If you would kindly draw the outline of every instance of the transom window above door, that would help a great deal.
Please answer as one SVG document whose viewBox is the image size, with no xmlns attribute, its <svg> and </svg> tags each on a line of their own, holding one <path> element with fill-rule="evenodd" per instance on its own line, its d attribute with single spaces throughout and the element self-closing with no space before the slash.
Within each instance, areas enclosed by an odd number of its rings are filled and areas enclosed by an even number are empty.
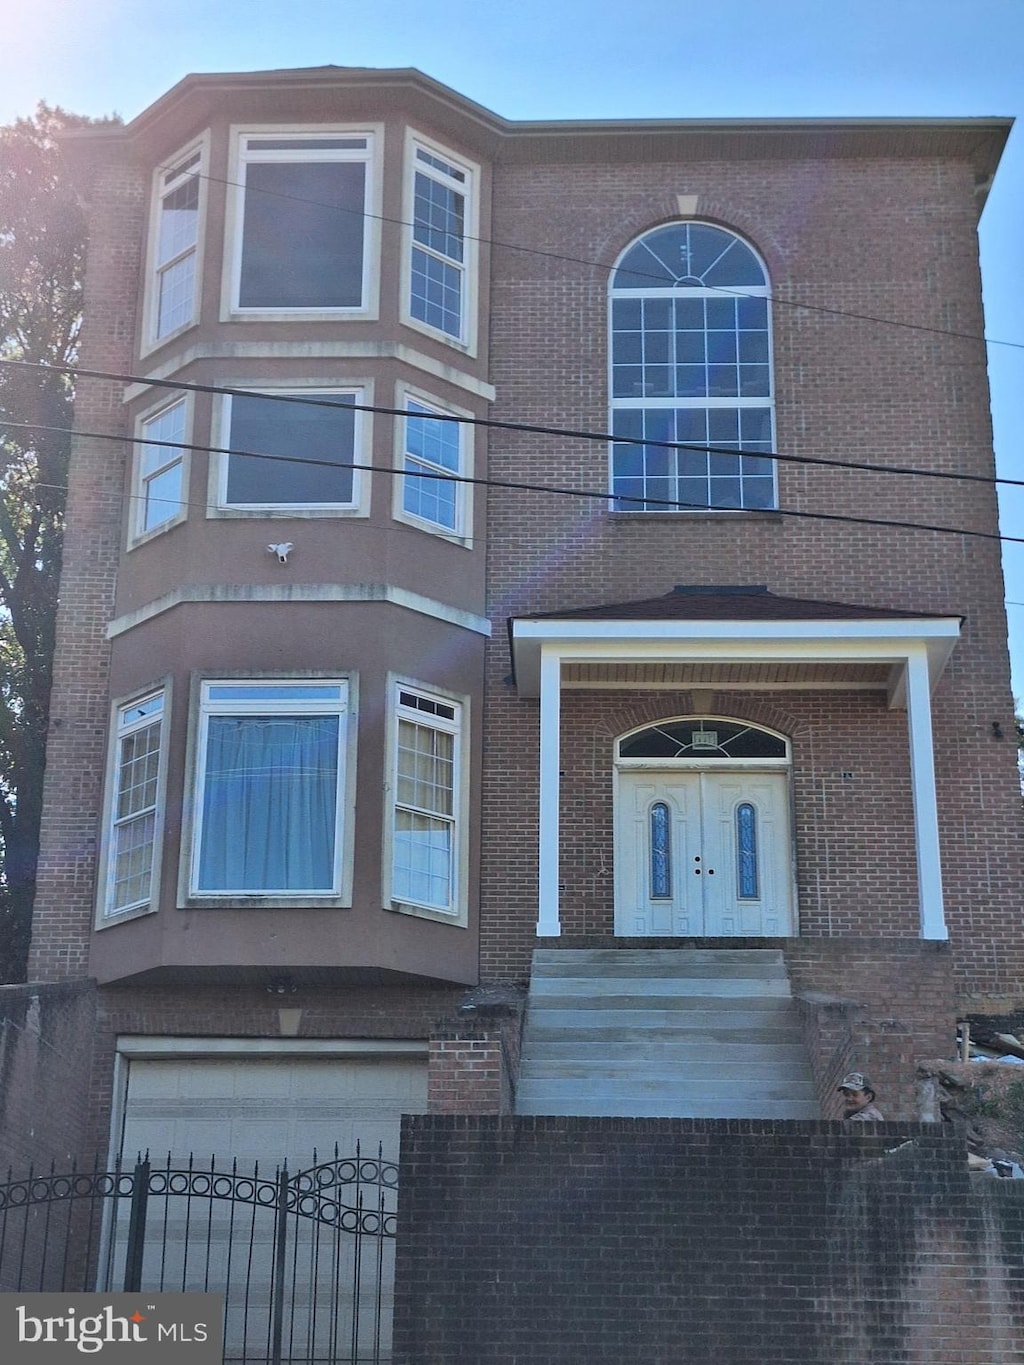
<svg viewBox="0 0 1024 1365">
<path fill-rule="evenodd" d="M 610 281 L 612 433 L 612 487 L 616 511 L 668 511 L 764 509 L 776 506 L 770 321 L 768 275 L 754 250 L 735 234 L 709 223 L 681 222 L 657 228 L 637 240 L 624 254 Z M 690 445 L 692 449 L 671 449 L 657 442 Z"/>
<path fill-rule="evenodd" d="M 658 759 L 669 760 L 788 759 L 788 745 L 783 737 L 755 726 L 733 721 L 706 717 L 687 717 L 654 724 L 621 739 L 618 746 L 619 759 Z"/>
</svg>

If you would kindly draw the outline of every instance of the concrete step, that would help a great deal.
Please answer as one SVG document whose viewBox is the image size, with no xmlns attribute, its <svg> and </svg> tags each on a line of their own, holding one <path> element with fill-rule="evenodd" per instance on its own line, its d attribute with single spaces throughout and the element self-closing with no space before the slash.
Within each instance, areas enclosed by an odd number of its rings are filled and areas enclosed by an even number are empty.
<svg viewBox="0 0 1024 1365">
<path fill-rule="evenodd" d="M 733 997 L 738 996 L 791 997 L 787 976 L 769 979 L 759 976 L 730 977 L 719 973 L 703 975 L 608 975 L 592 977 L 581 975 L 545 976 L 531 979 L 531 1001 L 564 994 L 592 997 L 621 995 L 629 997 L 658 995 Z"/>
<path fill-rule="evenodd" d="M 555 1100 L 525 1096 L 517 1104 L 517 1113 L 536 1115 L 566 1115 L 622 1117 L 744 1118 L 800 1120 L 821 1118 L 817 1104 L 808 1101 L 761 1099 L 753 1101 L 737 1096 L 717 1096 L 705 1100 L 692 1096 L 632 1097 L 626 1109 L 617 1097 L 602 1095 L 573 1097 L 567 1101 L 562 1098 Z"/>
<path fill-rule="evenodd" d="M 560 950 L 538 950 L 534 955 L 532 980 L 551 976 L 584 975 L 591 979 L 606 975 L 620 977 L 659 975 L 697 977 L 724 975 L 733 978 L 748 977 L 769 979 L 776 978 L 787 979 L 783 954 L 778 950 L 625 950 Z"/>
<path fill-rule="evenodd" d="M 724 1021 L 750 1020 L 766 1023 L 773 1019 L 785 1019 L 792 1016 L 792 1003 L 789 997 L 772 997 L 645 995 L 586 996 L 568 994 L 535 996 L 531 990 L 528 1002 L 528 1026 L 533 1021 L 550 1024 L 554 1015 L 579 1015 L 581 1027 L 587 1019 L 607 1014 L 610 1022 L 628 1023 L 630 1015 L 657 1013 L 680 1017 L 681 1026 L 685 1027 L 687 1016 L 704 1014 L 720 1016 Z"/>
<path fill-rule="evenodd" d="M 798 1021 L 785 1013 L 705 1011 L 641 1010 L 607 1011 L 552 1010 L 528 1015 L 524 1036 L 524 1046 L 535 1035 L 549 1039 L 556 1030 L 572 1035 L 576 1031 L 598 1038 L 603 1037 L 627 1036 L 627 1030 L 669 1029 L 684 1037 L 706 1036 L 724 1029 L 741 1033 L 754 1042 L 768 1041 L 795 1042 L 803 1040 Z"/>
<path fill-rule="evenodd" d="M 665 1030 L 656 1039 L 641 1035 L 628 1041 L 617 1037 L 595 1039 L 590 1035 L 530 1037 L 522 1058 L 532 1069 L 542 1065 L 568 1063 L 615 1066 L 629 1064 L 644 1065 L 699 1066 L 709 1061 L 719 1067 L 729 1067 L 805 1069 L 807 1059 L 802 1040 L 781 1042 L 745 1041 L 741 1038 L 726 1042 L 718 1038 L 681 1036 L 675 1030 Z"/>
<path fill-rule="evenodd" d="M 651 1012 L 661 1022 L 644 1024 L 645 1015 L 638 1011 L 623 1012 L 624 1024 L 609 1023 L 602 1013 L 587 1016 L 585 1022 L 572 1027 L 557 1024 L 558 1012 L 551 1012 L 557 1019 L 550 1027 L 546 1012 L 541 1023 L 534 1016 L 524 1037 L 523 1050 L 534 1044 L 545 1045 L 563 1040 L 587 1048 L 598 1048 L 619 1042 L 626 1044 L 640 1042 L 655 1046 L 673 1040 L 686 1047 L 702 1044 L 706 1047 L 735 1044 L 747 1046 L 770 1045 L 803 1045 L 803 1035 L 797 1020 L 779 1016 L 766 1023 L 745 1024 L 731 1016 L 721 1016 L 723 1022 L 709 1024 L 707 1015 L 686 1016 L 684 1022 L 675 1014 Z"/>
<path fill-rule="evenodd" d="M 534 954 L 516 1107 L 520 1113 L 640 1116 L 818 1118 L 813 1080 L 781 950 L 621 949 L 545 949 Z"/>
<path fill-rule="evenodd" d="M 628 1094 L 661 1093 L 688 1095 L 706 1092 L 720 1095 L 811 1100 L 815 1093 L 812 1079 L 804 1073 L 748 1066 L 731 1068 L 723 1080 L 723 1068 L 715 1064 L 691 1064 L 683 1068 L 669 1065 L 633 1066 L 622 1064 L 595 1066 L 567 1061 L 559 1063 L 549 1062 L 531 1068 L 527 1085 L 532 1091 L 543 1085 L 564 1086 L 566 1092 L 582 1093 L 588 1091 Z"/>
</svg>

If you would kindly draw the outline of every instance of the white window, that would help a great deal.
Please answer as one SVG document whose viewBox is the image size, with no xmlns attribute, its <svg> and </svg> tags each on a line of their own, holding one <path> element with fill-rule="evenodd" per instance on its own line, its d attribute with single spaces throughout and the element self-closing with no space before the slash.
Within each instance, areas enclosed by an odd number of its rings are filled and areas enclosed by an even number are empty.
<svg viewBox="0 0 1024 1365">
<path fill-rule="evenodd" d="M 188 423 L 188 398 L 180 398 L 139 423 L 139 439 L 133 507 L 133 538 L 139 539 L 181 521 L 186 515 L 186 478 L 188 465 L 185 446 Z"/>
<path fill-rule="evenodd" d="M 295 514 L 359 511 L 363 481 L 354 465 L 361 462 L 364 417 L 353 405 L 366 403 L 366 393 L 360 386 L 347 389 L 274 391 L 277 397 L 233 394 L 224 399 L 221 444 L 231 452 L 218 460 L 217 506 L 260 514 L 274 509 Z"/>
<path fill-rule="evenodd" d="M 682 222 L 660 227 L 638 239 L 625 253 L 611 279 L 611 355 L 612 431 L 612 487 L 618 511 L 676 511 L 718 509 L 764 509 L 776 506 L 773 448 L 773 410 L 768 279 L 763 265 L 750 246 L 732 233 L 711 224 Z M 693 449 L 672 449 L 645 441 L 691 444 Z"/>
<path fill-rule="evenodd" d="M 137 913 L 149 909 L 154 896 L 161 822 L 164 694 L 160 691 L 116 708 L 111 763 L 108 777 L 109 822 L 102 881 L 102 914 L 106 917 Z"/>
<path fill-rule="evenodd" d="M 198 259 L 200 236 L 200 215 L 204 194 L 204 147 L 195 147 L 169 165 L 158 169 L 151 252 L 152 266 L 151 295 L 149 302 L 148 339 L 152 345 L 197 321 L 198 287 Z"/>
<path fill-rule="evenodd" d="M 208 681 L 201 684 L 191 885 L 192 896 L 243 897 L 252 895 L 310 899 L 340 896 L 342 887 L 347 733 L 348 683 L 337 678 L 271 681 Z"/>
<path fill-rule="evenodd" d="M 438 149 L 415 141 L 411 142 L 411 185 L 408 193 L 409 253 L 408 318 L 449 340 L 468 345 L 471 339 L 470 297 L 471 271 L 476 255 L 474 216 L 474 173 L 469 165 Z"/>
<path fill-rule="evenodd" d="M 396 424 L 400 445 L 398 460 L 403 475 L 396 482 L 396 517 L 424 529 L 458 539 L 468 536 L 470 487 L 459 479 L 469 473 L 468 451 L 471 441 L 471 427 L 449 418 L 460 415 L 411 393 L 399 398 L 406 415 Z"/>
<path fill-rule="evenodd" d="M 238 156 L 231 308 L 236 313 L 304 314 L 368 312 L 371 246 L 376 237 L 371 180 L 374 135 L 368 131 L 269 132 L 241 134 Z"/>
<path fill-rule="evenodd" d="M 395 685 L 390 786 L 393 798 L 390 819 L 390 901 L 398 907 L 453 917 L 459 914 L 464 902 L 464 824 L 461 743 L 463 705 L 449 697 L 400 683 Z"/>
</svg>

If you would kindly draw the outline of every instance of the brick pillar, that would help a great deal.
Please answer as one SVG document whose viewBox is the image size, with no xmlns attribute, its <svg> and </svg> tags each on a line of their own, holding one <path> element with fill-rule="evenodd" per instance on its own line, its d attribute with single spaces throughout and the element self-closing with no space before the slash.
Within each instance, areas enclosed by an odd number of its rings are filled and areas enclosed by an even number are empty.
<svg viewBox="0 0 1024 1365">
<path fill-rule="evenodd" d="M 459 1114 L 511 1114 L 513 1110 L 517 1048 L 512 1040 L 518 1041 L 518 1019 L 515 1030 L 497 1025 L 491 1028 L 472 1027 L 435 1035 L 430 1041 L 428 1065 L 428 1112 Z"/>
</svg>

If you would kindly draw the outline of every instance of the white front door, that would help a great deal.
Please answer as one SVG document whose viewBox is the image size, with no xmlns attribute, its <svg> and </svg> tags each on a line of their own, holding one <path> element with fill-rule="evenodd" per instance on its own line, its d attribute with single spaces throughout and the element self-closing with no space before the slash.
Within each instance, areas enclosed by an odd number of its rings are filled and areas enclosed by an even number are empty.
<svg viewBox="0 0 1024 1365">
<path fill-rule="evenodd" d="M 793 886 L 787 773 L 779 772 L 668 770 L 620 770 L 616 836 L 616 934 L 623 936 L 787 936 L 793 933 Z"/>
</svg>

